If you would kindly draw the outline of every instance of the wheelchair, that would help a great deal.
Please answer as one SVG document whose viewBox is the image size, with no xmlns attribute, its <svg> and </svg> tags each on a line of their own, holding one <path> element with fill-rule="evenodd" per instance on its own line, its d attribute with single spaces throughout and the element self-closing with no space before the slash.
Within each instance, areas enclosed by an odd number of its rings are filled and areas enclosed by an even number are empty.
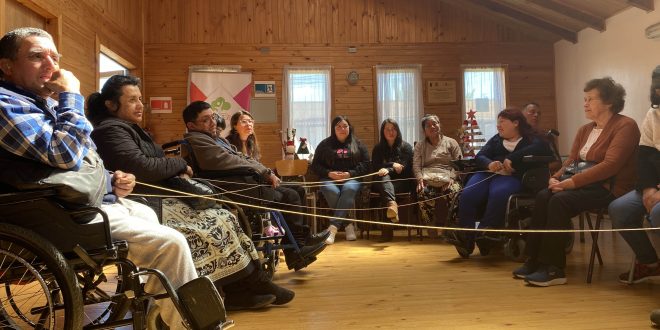
<svg viewBox="0 0 660 330">
<path fill-rule="evenodd" d="M 524 156 L 523 162 L 539 164 L 538 166 L 525 172 L 522 178 L 522 188 L 520 192 L 513 194 L 508 198 L 503 228 L 508 229 L 523 230 L 529 228 L 533 211 L 535 197 L 538 192 L 546 187 L 550 176 L 547 164 L 555 160 L 555 156 Z M 502 246 L 506 256 L 515 261 L 524 261 L 524 252 L 526 244 L 525 235 L 521 233 L 478 233 L 475 240 L 483 240 L 489 247 Z M 451 201 L 447 222 L 447 226 L 454 227 L 459 227 L 458 214 L 460 192 Z M 460 172 L 469 172 L 476 169 L 476 164 L 473 159 L 453 161 L 453 166 Z M 452 231 L 445 238 L 450 244 L 459 245 L 466 239 L 464 232 Z M 572 250 L 573 242 L 573 235 L 570 236 L 565 249 L 567 254 Z M 467 182 L 467 175 L 460 174 L 463 183 Z M 480 251 L 483 256 L 487 255 L 490 249 Z"/>
<path fill-rule="evenodd" d="M 280 261 L 279 252 L 285 249 L 293 249 L 296 253 L 300 253 L 300 247 L 296 242 L 302 237 L 295 237 L 285 221 L 281 213 L 277 211 L 264 209 L 268 207 L 267 203 L 254 200 L 267 200 L 272 198 L 261 188 L 264 184 L 258 174 L 253 171 L 247 170 L 217 171 L 202 171 L 198 166 L 191 147 L 187 141 L 183 139 L 169 142 L 161 145 L 167 154 L 180 156 L 185 159 L 194 172 L 196 177 L 214 181 L 213 186 L 222 193 L 222 203 L 230 209 L 239 220 L 245 233 L 250 236 L 255 245 L 256 249 L 263 257 L 261 261 L 262 268 L 271 279 L 276 271 Z M 260 206 L 259 208 L 253 207 L 240 206 L 236 203 Z M 285 237 L 289 243 L 284 243 Z M 300 235 L 307 235 L 306 231 Z"/>
<path fill-rule="evenodd" d="M 204 277 L 192 281 L 175 290 L 163 273 L 155 269 L 139 268 L 127 259 L 128 247 L 126 241 L 113 241 L 110 234 L 108 218 L 100 208 L 84 207 L 73 210 L 64 208 L 55 201 L 56 192 L 50 189 L 46 190 L 17 192 L 3 186 L 0 195 L 0 285 L 4 287 L 0 296 L 0 329 L 112 329 L 123 326 L 131 326 L 135 329 L 157 328 L 157 310 L 151 302 L 160 299 L 171 299 L 189 329 L 222 329 L 232 327 L 234 322 L 226 319 L 225 311 L 217 291 L 201 291 L 201 288 L 215 290 L 212 283 Z M 140 279 L 145 276 L 157 276 L 167 293 L 151 294 L 144 291 Z M 89 222 L 90 218 L 101 215 L 103 220 Z"/>
</svg>

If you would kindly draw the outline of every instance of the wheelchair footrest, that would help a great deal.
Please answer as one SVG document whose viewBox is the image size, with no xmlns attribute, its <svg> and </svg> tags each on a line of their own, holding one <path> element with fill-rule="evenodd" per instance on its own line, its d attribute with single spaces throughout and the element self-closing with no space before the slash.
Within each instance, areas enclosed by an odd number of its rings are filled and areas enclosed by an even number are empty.
<svg viewBox="0 0 660 330">
<path fill-rule="evenodd" d="M 225 309 L 221 297 L 213 283 L 206 277 L 200 277 L 181 286 L 177 291 L 182 307 L 188 315 L 188 319 L 193 329 L 208 330 L 227 328 L 223 324 L 228 323 L 234 324 L 231 321 L 227 322 Z"/>
</svg>

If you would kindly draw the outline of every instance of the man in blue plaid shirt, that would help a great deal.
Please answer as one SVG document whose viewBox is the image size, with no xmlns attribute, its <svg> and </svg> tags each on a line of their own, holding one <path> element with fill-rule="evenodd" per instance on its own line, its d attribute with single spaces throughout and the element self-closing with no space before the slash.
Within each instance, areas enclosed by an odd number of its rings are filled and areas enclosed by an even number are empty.
<svg viewBox="0 0 660 330">
<path fill-rule="evenodd" d="M 75 171 L 80 168 L 84 157 L 94 146 L 90 137 L 92 126 L 84 115 L 84 99 L 80 92 L 80 81 L 69 71 L 59 68 L 60 55 L 57 51 L 52 38 L 47 32 L 34 28 L 20 28 L 8 33 L 0 39 L 0 158 L 11 159 L 16 156 L 40 162 L 48 166 Z M 184 236 L 172 228 L 160 225 L 156 214 L 147 206 L 122 198 L 130 194 L 135 184 L 135 175 L 117 171 L 107 175 L 108 189 L 101 208 L 108 215 L 112 238 L 129 242 L 128 258 L 140 267 L 154 268 L 162 270 L 175 288 L 197 277 L 188 245 Z M 183 329 L 182 320 L 169 299 L 160 300 L 162 319 L 173 329 Z M 163 291 L 158 280 L 150 277 L 144 288 L 149 292 Z M 14 167 L 0 170 L 21 171 Z M 57 97 L 58 103 L 50 97 Z"/>
</svg>

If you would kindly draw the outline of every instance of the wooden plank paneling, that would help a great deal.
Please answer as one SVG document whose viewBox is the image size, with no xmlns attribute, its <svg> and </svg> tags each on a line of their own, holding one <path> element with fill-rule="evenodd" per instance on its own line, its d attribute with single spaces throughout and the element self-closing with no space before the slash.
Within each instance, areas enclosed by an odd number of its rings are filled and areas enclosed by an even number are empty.
<svg viewBox="0 0 660 330">
<path fill-rule="evenodd" d="M 554 94 L 554 61 L 552 44 L 521 42 L 514 43 L 482 42 L 465 42 L 461 43 L 377 44 L 357 44 L 357 53 L 348 53 L 346 44 L 310 44 L 268 45 L 270 52 L 263 54 L 259 51 L 261 44 L 205 44 L 193 43 L 177 45 L 166 43 L 145 45 L 145 78 L 149 83 L 144 96 L 172 96 L 175 110 L 173 114 L 152 114 L 148 126 L 160 143 L 180 138 L 185 129 L 180 117 L 186 101 L 186 90 L 189 65 L 236 64 L 253 73 L 253 80 L 272 80 L 276 82 L 278 92 L 277 96 L 278 122 L 271 124 L 256 124 L 256 131 L 263 149 L 263 161 L 271 167 L 281 156 L 279 142 L 282 138 L 279 133 L 282 107 L 282 76 L 284 65 L 329 65 L 333 66 L 333 115 L 340 114 L 348 115 L 357 128 L 356 133 L 371 149 L 377 138 L 377 130 L 374 97 L 373 66 L 380 64 L 422 64 L 423 81 L 438 79 L 456 79 L 460 94 L 462 64 L 477 64 L 500 63 L 509 65 L 509 105 L 519 105 L 531 101 L 540 102 L 544 111 L 540 123 L 545 127 L 554 127 L 556 122 Z M 449 135 L 455 135 L 462 119 L 461 101 L 455 104 L 435 105 L 425 105 L 424 112 L 438 114 L 443 124 L 443 130 Z M 346 74 L 353 69 L 359 73 L 360 79 L 356 85 L 349 85 L 346 80 Z"/>
<path fill-rule="evenodd" d="M 5 10 L 0 11 L 0 18 L 12 28 L 24 26 L 37 26 L 58 34 L 54 38 L 61 38 L 58 42 L 59 50 L 63 55 L 61 66 L 73 72 L 81 82 L 81 91 L 85 96 L 96 90 L 96 76 L 98 56 L 96 48 L 96 37 L 104 45 L 123 58 L 137 66 L 142 66 L 142 49 L 143 43 L 142 23 L 143 1 L 117 0 L 88 0 L 84 1 L 70 0 L 40 0 L 22 1 L 25 5 L 20 3 L 16 0 L 6 0 Z M 41 17 L 45 16 L 50 20 L 50 24 Z M 141 69 L 137 69 L 136 73 L 141 74 Z"/>
<path fill-rule="evenodd" d="M 486 15 L 478 15 L 462 7 L 462 2 L 444 2 L 436 0 L 417 0 L 413 2 L 396 0 L 195 0 L 188 1 L 171 0 L 155 0 L 145 2 L 146 20 L 146 43 L 215 43 L 238 44 L 272 43 L 276 44 L 407 43 L 479 41 L 503 41 L 548 40 L 527 31 L 508 26 L 503 26 Z"/>
</svg>

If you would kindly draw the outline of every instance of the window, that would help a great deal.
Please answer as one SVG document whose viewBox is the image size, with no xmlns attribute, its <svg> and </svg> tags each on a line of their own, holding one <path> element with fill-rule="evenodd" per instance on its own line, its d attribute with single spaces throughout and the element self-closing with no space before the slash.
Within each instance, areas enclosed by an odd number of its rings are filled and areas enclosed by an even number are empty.
<svg viewBox="0 0 660 330">
<path fill-rule="evenodd" d="M 116 75 L 125 75 L 129 73 L 128 69 L 106 55 L 100 52 L 99 59 L 99 91 L 105 83 L 111 76 Z"/>
<path fill-rule="evenodd" d="M 377 128 L 378 140 L 380 137 L 380 126 L 383 120 L 387 118 L 392 118 L 398 122 L 402 133 L 402 139 L 412 145 L 413 143 L 421 138 L 420 132 L 419 121 L 422 116 L 423 110 L 423 104 L 421 82 L 421 65 L 404 65 L 402 66 L 376 66 L 377 88 L 377 107 L 378 119 Z"/>
<path fill-rule="evenodd" d="M 283 103 L 283 122 L 282 129 L 296 128 L 296 139 L 306 137 L 311 153 L 321 141 L 330 135 L 331 93 L 331 85 L 330 81 L 331 73 L 330 67 L 286 67 L 284 71 L 284 86 L 285 90 Z"/>
<path fill-rule="evenodd" d="M 464 92 L 464 107 L 463 115 L 466 120 L 466 113 L 471 110 L 476 112 L 475 116 L 482 136 L 486 141 L 497 133 L 497 114 L 506 107 L 506 100 L 505 67 L 501 66 L 470 66 L 463 68 Z"/>
</svg>

